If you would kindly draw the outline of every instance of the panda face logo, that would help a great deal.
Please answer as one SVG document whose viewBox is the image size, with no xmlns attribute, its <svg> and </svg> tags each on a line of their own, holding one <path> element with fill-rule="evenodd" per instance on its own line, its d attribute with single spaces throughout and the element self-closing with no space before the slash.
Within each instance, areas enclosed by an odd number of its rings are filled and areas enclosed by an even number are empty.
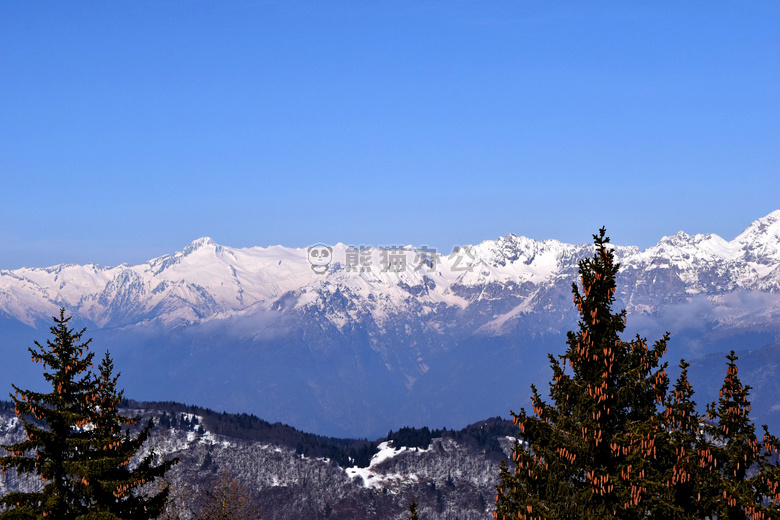
<svg viewBox="0 0 780 520">
<path fill-rule="evenodd" d="M 324 274 L 328 270 L 332 257 L 332 247 L 322 244 L 317 244 L 307 248 L 309 262 L 313 271 L 318 274 Z"/>
</svg>

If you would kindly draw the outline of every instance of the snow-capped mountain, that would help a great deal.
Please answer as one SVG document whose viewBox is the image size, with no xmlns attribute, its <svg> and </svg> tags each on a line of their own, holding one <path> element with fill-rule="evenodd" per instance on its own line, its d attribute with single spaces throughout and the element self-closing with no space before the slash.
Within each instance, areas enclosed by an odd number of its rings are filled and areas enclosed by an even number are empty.
<svg viewBox="0 0 780 520">
<path fill-rule="evenodd" d="M 22 336 L 43 340 L 49 319 L 63 306 L 101 342 L 100 348 L 111 348 L 129 380 L 128 392 L 147 399 L 177 399 L 209 406 L 251 411 L 305 428 L 336 434 L 367 435 L 409 423 L 465 422 L 523 406 L 528 383 L 544 370 L 547 351 L 563 351 L 563 334 L 577 323 L 570 296 L 579 260 L 593 253 L 591 244 L 570 245 L 554 240 L 538 241 L 512 234 L 446 254 L 421 247 L 362 248 L 341 244 L 294 248 L 281 247 L 230 248 L 201 237 L 181 251 L 140 264 L 111 267 L 68 265 L 0 271 L 0 323 Z M 689 236 L 681 231 L 649 248 L 614 246 L 620 263 L 618 305 L 629 309 L 631 329 L 653 339 L 667 329 L 673 331 L 672 355 L 690 357 L 725 350 L 728 338 L 741 338 L 735 349 L 763 347 L 778 342 L 780 307 L 780 209 L 755 222 L 731 242 L 713 234 Z"/>
</svg>

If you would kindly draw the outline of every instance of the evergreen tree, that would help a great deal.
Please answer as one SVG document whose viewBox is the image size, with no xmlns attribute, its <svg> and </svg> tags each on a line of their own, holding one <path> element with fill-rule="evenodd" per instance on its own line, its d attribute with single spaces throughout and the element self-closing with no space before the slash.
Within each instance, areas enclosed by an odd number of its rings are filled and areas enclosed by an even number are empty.
<svg viewBox="0 0 780 520">
<path fill-rule="evenodd" d="M 50 331 L 54 337 L 45 347 L 35 341 L 35 348 L 29 348 L 33 360 L 44 364 L 44 377 L 53 389 L 47 394 L 13 387 L 15 410 L 25 429 L 27 440 L 4 448 L 11 454 L 0 458 L 3 471 L 12 468 L 19 474 L 38 475 L 46 483 L 40 491 L 27 493 L 10 493 L 0 499 L 5 509 L 0 518 L 37 518 L 76 519 L 149 518 L 157 515 L 166 501 L 167 490 L 148 497 L 139 492 L 139 486 L 163 474 L 173 462 L 154 465 L 154 455 L 147 456 L 131 471 L 127 465 L 149 435 L 151 423 L 135 438 L 122 428 L 138 418 L 125 419 L 117 411 L 123 395 L 116 389 L 117 377 L 112 376 L 113 365 L 107 353 L 96 377 L 91 371 L 93 354 L 87 350 L 91 340 L 80 342 L 85 329 L 77 333 L 70 327 L 63 308 Z"/>
<path fill-rule="evenodd" d="M 579 331 L 567 334 L 568 349 L 559 361 L 550 355 L 553 374 L 550 390 L 551 404 L 545 403 L 532 385 L 534 415 L 512 414 L 524 440 L 515 444 L 513 473 L 502 461 L 495 518 L 620 519 L 780 519 L 780 468 L 776 464 L 780 442 L 765 429 L 762 442 L 758 439 L 750 419 L 749 387 L 739 381 L 734 351 L 728 357 L 728 369 L 718 401 L 707 406 L 708 423 L 696 413 L 693 391 L 687 377 L 688 362 L 680 361 L 681 373 L 672 390 L 668 392 L 668 380 L 660 360 L 666 349 L 667 334 L 650 349 L 641 337 L 627 343 L 618 338 L 625 325 L 625 311 L 612 314 L 617 268 L 603 228 L 595 238 L 596 254 L 580 263 L 582 294 L 574 283 L 574 302 L 580 314 Z"/>
<path fill-rule="evenodd" d="M 705 436 L 709 442 L 699 448 L 699 456 L 702 481 L 707 484 L 702 493 L 710 516 L 730 520 L 751 518 L 755 520 L 770 518 L 780 518 L 780 468 L 771 461 L 776 462 L 780 446 L 777 438 L 769 434 L 767 427 L 763 426 L 764 434 L 761 442 L 755 435 L 755 427 L 748 417 L 751 406 L 748 398 L 750 387 L 742 384 L 738 376 L 737 357 L 733 350 L 728 356 L 727 372 L 717 401 L 707 407 L 709 421 L 705 426 Z"/>
<path fill-rule="evenodd" d="M 419 520 L 419 518 L 417 512 L 417 504 L 416 500 L 412 500 L 409 505 L 409 520 Z"/>
<path fill-rule="evenodd" d="M 42 518 L 46 516 L 59 519 L 75 518 L 85 513 L 85 486 L 81 480 L 86 476 L 84 455 L 89 451 L 90 438 L 85 428 L 91 417 L 87 403 L 94 390 L 90 370 L 93 354 L 88 352 L 89 341 L 80 342 L 84 330 L 74 334 L 62 309 L 59 318 L 54 317 L 55 325 L 50 328 L 54 340 L 48 340 L 45 348 L 36 341 L 34 347 L 29 348 L 33 361 L 44 364 L 44 379 L 51 385 L 51 393 L 42 393 L 21 389 L 12 384 L 15 394 L 11 395 L 17 415 L 24 425 L 27 440 L 10 446 L 3 446 L 10 455 L 0 458 L 3 472 L 12 467 L 19 474 L 36 474 L 46 483 L 39 492 L 14 492 L 2 497 L 0 501 L 7 509 L 0 518 Z"/>
<path fill-rule="evenodd" d="M 175 463 L 176 459 L 155 464 L 156 454 L 150 453 L 131 470 L 128 464 L 148 438 L 154 425 L 152 420 L 134 437 L 130 435 L 129 427 L 137 424 L 141 417 L 126 417 L 120 414 L 118 408 L 123 398 L 123 391 L 117 389 L 118 374 L 113 376 L 113 363 L 107 351 L 93 382 L 94 393 L 90 405 L 92 430 L 89 459 L 87 463 L 87 473 L 82 481 L 88 485 L 90 510 L 97 514 L 96 518 L 145 519 L 158 517 L 164 508 L 169 491 L 167 487 L 149 496 L 140 489 L 144 484 L 162 476 Z"/>
<path fill-rule="evenodd" d="M 706 495 L 707 483 L 702 477 L 698 454 L 707 444 L 707 440 L 703 435 L 700 427 L 702 419 L 696 411 L 696 404 L 693 400 L 693 390 L 688 380 L 688 363 L 681 359 L 680 366 L 681 372 L 674 386 L 665 399 L 664 429 L 666 434 L 658 434 L 661 438 L 660 447 L 662 460 L 666 461 L 666 480 L 669 491 L 669 508 L 674 518 L 704 518 L 710 509 L 706 500 L 702 501 L 702 492 Z"/>
<path fill-rule="evenodd" d="M 515 467 L 512 473 L 502 464 L 498 488 L 496 518 L 539 518 L 572 519 L 669 517 L 669 489 L 661 475 L 667 471 L 657 456 L 656 437 L 663 432 L 663 415 L 657 409 L 666 396 L 668 378 L 659 360 L 666 350 L 667 335 L 650 348 L 641 337 L 625 343 L 619 336 L 625 329 L 626 311 L 612 312 L 615 290 L 615 277 L 619 269 L 603 228 L 594 236 L 596 255 L 579 263 L 582 291 L 573 283 L 574 302 L 580 314 L 579 330 L 567 334 L 568 351 L 559 359 L 549 356 L 554 377 L 550 384 L 551 404 L 546 403 L 532 385 L 533 416 L 523 410 L 512 416 L 525 441 L 516 443 L 513 459 Z"/>
</svg>

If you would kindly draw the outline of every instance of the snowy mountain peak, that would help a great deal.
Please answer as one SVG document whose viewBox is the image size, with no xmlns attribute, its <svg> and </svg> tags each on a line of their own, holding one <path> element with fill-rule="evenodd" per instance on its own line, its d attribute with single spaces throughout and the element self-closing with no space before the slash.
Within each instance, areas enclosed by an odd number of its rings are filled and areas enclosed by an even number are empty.
<svg viewBox="0 0 780 520">
<path fill-rule="evenodd" d="M 539 241 L 523 236 L 508 234 L 507 236 L 492 240 L 484 241 L 471 248 L 479 259 L 489 265 L 502 266 L 518 263 L 529 265 L 539 260 L 541 256 L 546 256 L 548 261 L 555 263 L 563 251 L 578 247 L 570 244 L 564 244 L 554 239 Z"/>
<path fill-rule="evenodd" d="M 224 248 L 208 237 L 203 237 L 193 241 L 181 251 L 154 259 L 149 261 L 149 264 L 163 269 L 181 261 L 186 257 L 189 257 L 195 253 L 199 252 L 216 253 L 222 252 Z"/>
<path fill-rule="evenodd" d="M 777 210 L 764 217 L 758 219 L 749 225 L 736 239 L 737 241 L 744 242 L 756 237 L 764 237 L 767 239 L 777 239 L 780 235 L 780 210 Z"/>
<path fill-rule="evenodd" d="M 665 236 L 660 239 L 656 247 L 666 244 L 678 247 L 686 245 L 691 242 L 691 236 L 681 230 L 675 234 L 671 236 Z"/>
<path fill-rule="evenodd" d="M 734 242 L 740 245 L 744 251 L 746 260 L 752 262 L 765 265 L 780 262 L 780 210 L 776 210 L 768 215 L 755 221 L 746 228 L 740 235 L 735 238 Z"/>
<path fill-rule="evenodd" d="M 701 234 L 689 235 L 683 231 L 680 231 L 672 236 L 662 238 L 657 245 L 647 250 L 667 251 L 670 248 L 677 250 L 683 249 L 688 250 L 698 249 L 718 257 L 733 257 L 734 253 L 731 244 L 716 234 Z"/>
<path fill-rule="evenodd" d="M 592 244 L 568 244 L 555 240 L 538 240 L 511 234 L 448 253 L 444 252 L 427 257 L 410 247 L 392 251 L 377 249 L 358 254 L 343 244 L 333 244 L 327 268 L 317 272 L 306 249 L 279 246 L 243 248 L 222 247 L 208 237 L 199 238 L 180 251 L 135 266 L 125 265 L 109 268 L 94 266 L 62 265 L 44 269 L 23 269 L 0 272 L 0 311 L 28 324 L 34 315 L 46 318 L 61 305 L 71 311 L 89 318 L 102 326 L 152 320 L 193 322 L 258 309 L 301 309 L 322 304 L 322 312 L 331 318 L 334 306 L 332 299 L 343 294 L 344 313 L 336 321 L 342 326 L 369 315 L 378 323 L 409 308 L 431 309 L 446 306 L 466 307 L 473 301 L 519 297 L 504 289 L 508 285 L 525 285 L 529 293 L 544 286 L 552 287 L 576 272 L 577 262 L 592 252 Z M 655 284 L 661 269 L 672 268 L 672 274 L 664 274 L 676 293 L 671 299 L 683 299 L 692 294 L 722 294 L 739 288 L 780 291 L 780 210 L 752 223 L 739 237 L 729 242 L 714 234 L 689 235 L 681 231 L 642 251 L 635 247 L 615 246 L 622 268 L 640 287 Z M 638 292 L 632 308 L 652 309 L 653 294 L 663 290 L 658 286 L 652 291 Z M 387 269 L 390 258 L 403 257 L 403 270 Z M 530 313 L 534 302 L 515 302 Z"/>
<path fill-rule="evenodd" d="M 214 240 L 209 237 L 202 237 L 193 241 L 188 245 L 186 249 L 190 249 L 195 250 L 206 247 L 217 247 L 218 245 Z"/>
<path fill-rule="evenodd" d="M 780 220 L 780 209 L 774 211 L 770 213 L 766 216 L 757 220 L 763 220 L 775 222 L 779 222 Z"/>
<path fill-rule="evenodd" d="M 13 320 L 35 327 L 45 325 L 61 306 L 113 346 L 134 368 L 137 393 L 161 384 L 183 400 L 202 400 L 223 408 L 238 399 L 253 412 L 277 410 L 277 417 L 300 421 L 329 421 L 347 428 L 370 428 L 378 409 L 387 417 L 400 417 L 409 410 L 435 414 L 426 403 L 436 402 L 431 393 L 443 389 L 461 403 L 474 402 L 481 416 L 486 408 L 472 398 L 480 391 L 493 403 L 502 390 L 488 390 L 485 381 L 506 381 L 511 375 L 537 373 L 538 362 L 528 360 L 577 321 L 570 288 L 577 278 L 577 262 L 593 254 L 593 243 L 571 244 L 510 234 L 474 245 L 465 245 L 453 252 L 408 247 L 359 249 L 342 244 L 327 244 L 328 256 L 314 256 L 309 249 L 278 246 L 239 248 L 218 245 L 208 237 L 199 238 L 182 249 L 141 264 L 110 267 L 72 265 L 0 271 L 0 325 L 18 327 Z M 720 338 L 736 330 L 766 330 L 780 338 L 780 211 L 753 222 L 739 238 L 728 242 L 717 235 L 677 233 L 642 251 L 634 246 L 613 246 L 620 266 L 616 307 L 627 309 L 632 324 L 653 328 L 658 321 L 699 335 L 705 327 Z M 526 347 L 515 365 L 505 363 L 510 344 Z M 490 370 L 470 370 L 476 360 L 496 359 Z M 290 402 L 302 403 L 298 417 L 287 408 Z"/>
</svg>

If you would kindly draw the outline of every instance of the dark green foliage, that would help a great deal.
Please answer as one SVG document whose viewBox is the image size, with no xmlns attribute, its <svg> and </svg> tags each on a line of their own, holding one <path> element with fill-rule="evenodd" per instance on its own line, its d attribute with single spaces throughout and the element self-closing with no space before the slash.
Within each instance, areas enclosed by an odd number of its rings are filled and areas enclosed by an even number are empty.
<svg viewBox="0 0 780 520">
<path fill-rule="evenodd" d="M 166 428 L 166 429 L 171 427 L 171 420 L 167 413 L 165 411 L 161 416 L 159 420 L 159 424 L 162 428 Z"/>
<path fill-rule="evenodd" d="M 169 402 L 163 403 L 148 403 L 143 406 L 169 410 L 165 413 L 174 418 L 182 413 L 196 414 L 202 418 L 202 426 L 210 432 L 244 440 L 259 441 L 292 448 L 302 455 L 328 458 L 343 466 L 352 466 L 354 460 L 366 458 L 359 455 L 365 452 L 370 453 L 365 463 L 366 467 L 371 457 L 376 451 L 376 444 L 363 439 L 339 439 L 302 432 L 290 426 L 280 423 L 270 423 L 250 414 L 243 413 L 239 414 L 218 413 L 205 408 Z M 175 426 L 173 419 L 170 426 Z"/>
<path fill-rule="evenodd" d="M 143 519 L 157 516 L 164 506 L 167 490 L 152 496 L 145 496 L 138 491 L 143 484 L 161 476 L 172 465 L 172 461 L 155 465 L 154 455 L 150 454 L 133 469 L 129 470 L 129 462 L 147 438 L 152 425 L 148 424 L 137 437 L 131 437 L 124 427 L 134 423 L 137 418 L 125 418 L 117 412 L 123 393 L 117 390 L 117 376 L 112 376 L 113 365 L 107 353 L 96 375 L 91 372 L 93 354 L 87 351 L 90 341 L 80 343 L 84 330 L 74 334 L 62 309 L 51 330 L 54 337 L 45 348 L 36 342 L 36 348 L 30 348 L 33 360 L 44 364 L 44 377 L 53 389 L 48 393 L 33 392 L 13 386 L 15 393 L 12 397 L 17 415 L 22 421 L 28 440 L 4 448 L 11 454 L 0 459 L 3 470 L 13 469 L 19 474 L 39 475 L 45 483 L 42 491 L 27 493 L 10 493 L 0 499 L 5 509 L 0 518 L 115 519 Z"/>
<path fill-rule="evenodd" d="M 574 302 L 580 314 L 579 331 L 567 333 L 568 350 L 559 360 L 550 355 L 553 377 L 550 386 L 551 404 L 546 403 L 532 385 L 534 415 L 512 413 L 523 440 L 515 445 L 513 472 L 502 463 L 497 497 L 496 518 L 603 519 L 706 519 L 780 518 L 778 485 L 780 470 L 769 462 L 778 451 L 778 440 L 766 432 L 760 443 L 748 418 L 748 389 L 739 382 L 734 352 L 728 358 L 728 370 L 719 401 L 708 406 L 710 424 L 697 415 L 691 387 L 687 378 L 687 363 L 681 362 L 681 374 L 671 391 L 661 358 L 666 350 L 667 335 L 650 348 L 641 337 L 626 343 L 619 338 L 625 327 L 626 311 L 612 313 L 617 268 L 603 228 L 595 238 L 596 254 L 579 265 L 583 293 L 573 284 Z"/>
<path fill-rule="evenodd" d="M 194 414 L 203 418 L 197 423 L 189 421 L 189 428 L 195 431 L 206 431 L 243 440 L 263 442 L 281 446 L 286 446 L 305 456 L 330 459 L 343 467 L 355 466 L 366 467 L 377 450 L 378 443 L 362 439 L 340 439 L 302 432 L 290 426 L 280 423 L 270 423 L 250 414 L 230 414 L 226 412 L 219 413 L 206 408 L 172 402 L 158 402 L 140 403 L 129 399 L 126 405 L 136 408 L 143 408 L 161 410 L 158 422 L 167 426 L 185 428 L 181 420 L 183 414 Z"/>
<path fill-rule="evenodd" d="M 693 400 L 693 390 L 688 380 L 688 362 L 680 361 L 681 374 L 665 398 L 665 412 L 663 418 L 665 432 L 660 432 L 656 442 L 660 460 L 665 461 L 662 470 L 666 472 L 662 477 L 668 484 L 667 492 L 668 508 L 675 518 L 705 518 L 708 507 L 701 499 L 702 492 L 707 489 L 708 483 L 701 479 L 698 452 L 708 442 L 701 434 L 701 420 L 696 411 L 696 404 Z"/>
<path fill-rule="evenodd" d="M 517 429 L 511 421 L 497 417 L 475 423 L 457 431 L 444 429 L 442 432 L 442 437 L 450 437 L 460 443 L 476 445 L 479 448 L 483 449 L 487 456 L 496 460 L 500 460 L 504 457 L 504 453 L 498 440 L 498 438 L 516 435 Z"/>
<path fill-rule="evenodd" d="M 176 461 L 172 460 L 156 463 L 156 455 L 152 452 L 139 461 L 133 469 L 129 469 L 130 461 L 149 437 L 153 424 L 151 419 L 136 437 L 132 437 L 126 427 L 136 425 L 141 417 L 125 417 L 120 414 L 118 408 L 123 398 L 123 392 L 116 389 L 119 375 L 113 376 L 113 363 L 107 351 L 94 382 L 96 390 L 91 409 L 92 413 L 91 422 L 95 427 L 91 432 L 92 441 L 87 474 L 84 479 L 90 492 L 90 502 L 95 506 L 91 509 L 112 517 L 126 519 L 157 518 L 164 508 L 168 492 L 167 487 L 152 495 L 145 495 L 139 491 L 143 485 L 163 476 Z"/>
<path fill-rule="evenodd" d="M 603 228 L 594 238 L 596 248 L 595 257 L 581 261 L 579 268 L 583 293 L 573 284 L 574 302 L 580 314 L 579 331 L 567 333 L 567 352 L 558 359 L 550 355 L 553 377 L 550 387 L 551 405 L 543 401 L 536 389 L 532 386 L 534 415 L 529 417 L 524 410 L 512 416 L 530 445 L 530 450 L 518 443 L 513 457 L 516 464 L 514 475 L 502 467 L 497 504 L 498 518 L 643 518 L 657 515 L 665 506 L 660 494 L 662 483 L 656 479 L 654 437 L 661 427 L 656 406 L 664 399 L 668 382 L 659 358 L 666 352 L 666 336 L 651 348 L 639 337 L 629 342 L 622 341 L 619 336 L 625 329 L 626 311 L 612 313 L 618 268 Z"/>
<path fill-rule="evenodd" d="M 427 448 L 433 438 L 441 436 L 441 430 L 429 430 L 426 426 L 420 429 L 407 427 L 404 427 L 395 432 L 391 430 L 388 435 L 387 440 L 392 442 L 395 448 L 405 447 L 414 448 Z"/>
<path fill-rule="evenodd" d="M 249 414 L 239 414 L 219 413 L 206 408 L 172 402 L 149 402 L 145 403 L 129 400 L 121 405 L 136 408 L 154 409 L 160 411 L 157 421 L 161 425 L 173 426 L 184 413 L 201 416 L 199 427 L 203 424 L 208 431 L 239 439 L 270 443 L 281 446 L 286 446 L 305 456 L 328 458 L 343 467 L 367 467 L 381 440 L 392 440 L 395 447 L 415 447 L 407 442 L 414 438 L 417 447 L 426 448 L 430 442 L 429 438 L 444 437 L 484 449 L 486 456 L 497 459 L 502 456 L 503 452 L 496 438 L 512 435 L 517 431 L 512 422 L 498 417 L 472 424 L 460 430 L 417 428 L 404 427 L 399 430 L 400 436 L 391 430 L 387 438 L 374 441 L 363 439 L 345 439 L 328 437 L 302 432 L 288 425 L 268 422 Z"/>
<path fill-rule="evenodd" d="M 419 520 L 419 517 L 417 513 L 417 504 L 416 500 L 412 500 L 410 504 L 409 505 L 409 520 Z"/>
<path fill-rule="evenodd" d="M 780 481 L 780 468 L 776 465 L 780 448 L 780 442 L 764 428 L 763 440 L 756 437 L 755 428 L 748 417 L 751 406 L 748 399 L 750 387 L 742 384 L 738 376 L 737 357 L 732 350 L 728 357 L 727 371 L 718 401 L 707 406 L 708 420 L 703 429 L 708 442 L 699 446 L 699 462 L 703 467 L 698 476 L 704 484 L 701 501 L 709 515 L 720 519 L 771 518 L 780 518 L 780 491 L 777 486 Z"/>
<path fill-rule="evenodd" d="M 426 449 L 433 438 L 451 438 L 459 443 L 482 449 L 488 457 L 498 459 L 502 457 L 504 453 L 498 441 L 499 437 L 511 436 L 517 432 L 516 427 L 509 421 L 497 417 L 475 423 L 460 430 L 447 430 L 446 428 L 430 430 L 426 427 L 420 428 L 403 427 L 396 432 L 390 431 L 386 439 L 392 442 L 393 447 L 398 448 L 402 447 Z"/>
<path fill-rule="evenodd" d="M 360 467 L 368 467 L 373 456 L 373 455 L 377 453 L 377 444 L 373 443 L 368 443 L 358 447 L 353 447 L 345 452 L 346 460 L 341 459 L 341 454 L 339 454 L 339 459 L 334 459 L 340 466 L 345 467 L 353 466 Z"/>
<path fill-rule="evenodd" d="M 46 484 L 41 491 L 29 493 L 10 493 L 0 499 L 0 503 L 9 509 L 0 514 L 0 518 L 33 517 L 75 518 L 86 513 L 85 503 L 87 491 L 81 480 L 87 474 L 86 455 L 90 450 L 90 434 L 84 429 L 91 417 L 88 402 L 94 391 L 90 370 L 93 354 L 88 352 L 89 341 L 81 343 L 81 332 L 74 334 L 62 310 L 50 330 L 55 339 L 47 341 L 45 348 L 35 341 L 35 348 L 29 348 L 33 361 L 43 364 L 45 380 L 52 386 L 52 392 L 44 393 L 23 390 L 13 385 L 15 393 L 11 396 L 18 416 L 25 428 L 27 440 L 11 446 L 3 446 L 10 455 L 0 458 L 3 471 L 12 468 L 19 474 L 35 474 L 40 476 Z"/>
</svg>

